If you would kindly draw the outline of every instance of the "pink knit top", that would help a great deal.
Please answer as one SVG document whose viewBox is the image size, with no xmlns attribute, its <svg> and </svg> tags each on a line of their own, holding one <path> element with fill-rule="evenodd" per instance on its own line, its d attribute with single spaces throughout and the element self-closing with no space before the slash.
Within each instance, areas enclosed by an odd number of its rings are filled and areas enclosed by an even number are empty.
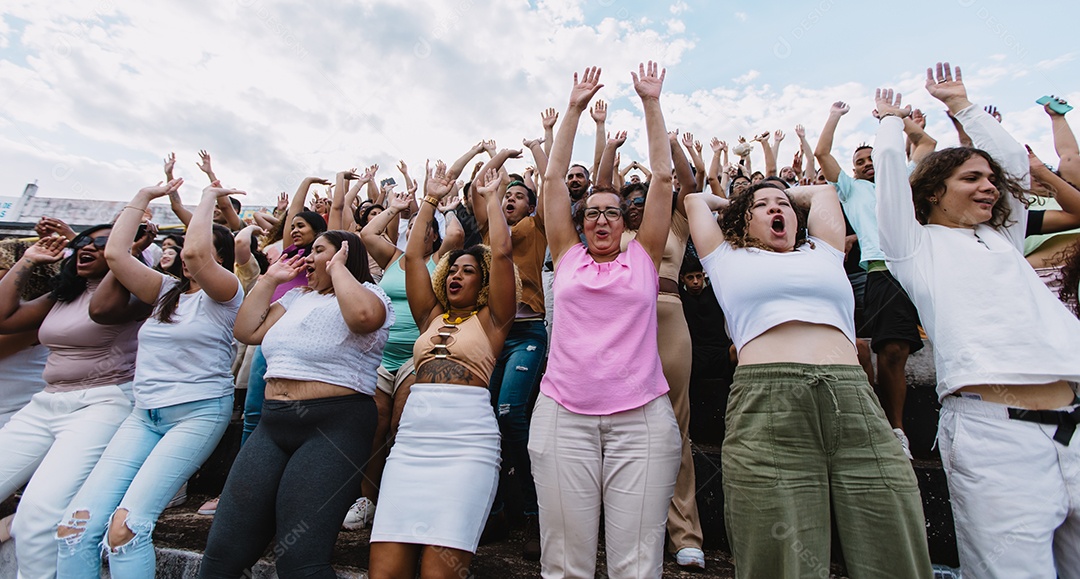
<svg viewBox="0 0 1080 579">
<path fill-rule="evenodd" d="M 547 370 L 541 383 L 541 391 L 571 412 L 588 415 L 607 415 L 641 407 L 668 391 L 668 385 L 663 374 L 657 346 L 657 318 L 658 274 L 651 258 L 635 239 L 614 261 L 599 264 L 588 253 L 584 244 L 576 245 L 565 253 L 556 268 L 553 289 L 555 302 L 552 337 Z"/>
</svg>

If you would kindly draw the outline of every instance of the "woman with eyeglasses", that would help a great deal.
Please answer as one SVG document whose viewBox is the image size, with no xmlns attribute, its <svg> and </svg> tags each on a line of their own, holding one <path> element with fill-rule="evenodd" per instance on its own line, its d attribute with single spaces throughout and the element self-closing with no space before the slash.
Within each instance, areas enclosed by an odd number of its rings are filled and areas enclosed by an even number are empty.
<svg viewBox="0 0 1080 579">
<path fill-rule="evenodd" d="M 542 551 L 542 577 L 590 577 L 594 575 L 600 516 L 604 512 L 608 570 L 612 577 L 660 577 L 663 565 L 665 525 L 679 467 L 681 442 L 658 350 L 657 298 L 660 287 L 658 273 L 670 227 L 672 191 L 671 156 L 659 100 L 664 74 L 652 61 L 632 74 L 635 88 L 643 104 L 652 175 L 638 233 L 623 252 L 620 243 L 628 214 L 626 202 L 611 188 L 596 188 L 572 210 L 563 175 L 567 172 L 580 115 L 601 86 L 599 68 L 587 68 L 582 79 L 575 76 L 568 109 L 554 141 L 545 179 L 546 234 L 555 266 L 555 312 L 548 366 L 531 422 L 529 446 L 539 502 Z"/>
<path fill-rule="evenodd" d="M 425 263 L 425 240 L 419 235 L 410 237 L 406 249 L 406 285 L 409 307 L 421 333 L 413 349 L 417 375 L 402 413 L 399 429 L 382 477 L 382 489 L 371 534 L 371 579 L 416 578 L 417 559 L 422 556 L 420 577 L 464 576 L 475 552 L 497 488 L 500 459 L 500 436 L 487 385 L 514 319 L 519 289 L 513 262 L 511 235 L 496 192 L 500 177 L 493 169 L 472 184 L 486 190 L 490 247 L 479 245 L 445 254 L 431 275 Z M 451 191 L 453 181 L 440 161 L 433 176 L 428 168 L 423 201 L 414 226 L 428 228 L 440 201 Z"/>
<path fill-rule="evenodd" d="M 218 198 L 242 192 L 208 186 L 189 223 L 179 277 L 156 271 L 133 256 L 122 240 L 135 233 L 142 213 L 151 200 L 177 192 L 183 179 L 175 179 L 166 184 L 143 188 L 122 211 L 104 253 L 113 276 L 139 300 L 154 307 L 154 312 L 139 331 L 137 363 L 133 388 L 135 407 L 116 433 L 77 495 L 69 504 L 58 528 L 58 575 L 65 578 L 98 578 L 101 572 L 100 553 L 106 549 L 111 573 L 117 577 L 154 577 L 155 557 L 151 531 L 172 497 L 212 453 L 224 433 L 233 412 L 232 360 L 236 352 L 231 331 L 245 293 L 233 272 L 234 240 L 228 228 L 211 222 Z"/>
<path fill-rule="evenodd" d="M 66 237 L 45 237 L 29 248 L 0 281 L 0 334 L 37 329 L 40 342 L 50 349 L 44 372 L 45 390 L 39 393 L 0 430 L 0 495 L 5 497 L 26 484 L 12 527 L 20 577 L 51 577 L 56 575 L 57 549 L 54 532 L 63 512 L 84 482 L 121 423 L 131 414 L 131 383 L 134 376 L 138 329 L 151 310 L 129 294 L 111 275 L 103 252 L 113 226 L 107 224 L 90 227 L 68 243 Z M 51 280 L 52 292 L 24 303 L 19 298 L 34 266 L 59 262 L 61 271 Z M 68 246 L 74 251 L 65 258 L 63 253 Z"/>
</svg>

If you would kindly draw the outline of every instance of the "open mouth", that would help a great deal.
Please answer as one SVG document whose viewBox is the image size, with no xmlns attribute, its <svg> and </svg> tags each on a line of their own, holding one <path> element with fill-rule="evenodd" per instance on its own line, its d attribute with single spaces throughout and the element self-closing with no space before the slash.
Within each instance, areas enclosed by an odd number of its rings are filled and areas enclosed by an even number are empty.
<svg viewBox="0 0 1080 579">
<path fill-rule="evenodd" d="M 512 214 L 514 211 L 515 207 L 512 203 L 508 203 L 504 208 L 504 212 L 508 215 Z"/>
<path fill-rule="evenodd" d="M 773 232 L 777 234 L 783 234 L 785 230 L 785 221 L 783 216 L 778 215 L 773 217 L 770 226 Z"/>
<path fill-rule="evenodd" d="M 310 277 L 315 271 L 315 267 L 310 265 L 305 268 L 306 272 L 306 274 Z"/>
<path fill-rule="evenodd" d="M 462 289 L 462 284 L 456 281 L 452 281 L 448 283 L 447 289 L 451 293 L 456 293 Z"/>
<path fill-rule="evenodd" d="M 77 265 L 86 265 L 92 263 L 96 261 L 96 256 L 90 253 L 84 252 L 80 252 L 77 258 Z"/>
</svg>

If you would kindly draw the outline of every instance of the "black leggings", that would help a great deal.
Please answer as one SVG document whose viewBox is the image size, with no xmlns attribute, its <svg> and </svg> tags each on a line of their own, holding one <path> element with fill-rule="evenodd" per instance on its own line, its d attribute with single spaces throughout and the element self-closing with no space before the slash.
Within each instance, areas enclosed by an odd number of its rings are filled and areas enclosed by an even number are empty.
<svg viewBox="0 0 1080 579">
<path fill-rule="evenodd" d="M 330 560 L 341 524 L 351 504 L 361 491 L 362 473 L 369 456 L 377 420 L 377 410 L 372 397 L 363 394 L 299 401 L 266 400 L 263 405 L 261 421 L 241 449 L 228 476 L 210 532 L 199 577 L 236 579 L 264 553 L 271 540 L 279 577 L 335 577 Z"/>
</svg>

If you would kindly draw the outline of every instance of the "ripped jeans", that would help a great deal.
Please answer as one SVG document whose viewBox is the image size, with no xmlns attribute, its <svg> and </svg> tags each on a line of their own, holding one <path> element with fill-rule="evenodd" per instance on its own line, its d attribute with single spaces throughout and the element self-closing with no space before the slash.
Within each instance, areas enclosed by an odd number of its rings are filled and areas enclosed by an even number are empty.
<svg viewBox="0 0 1080 579">
<path fill-rule="evenodd" d="M 503 486 L 510 468 L 514 470 L 521 487 L 523 514 L 535 516 L 538 512 L 537 497 L 531 469 L 531 462 L 528 451 L 530 403 L 538 390 L 543 362 L 546 355 L 548 335 L 543 321 L 515 321 L 507 337 L 491 377 L 489 385 L 502 439 L 502 465 L 499 489 L 492 513 L 501 510 L 506 490 Z"/>
<path fill-rule="evenodd" d="M 76 533 L 65 537 L 57 536 L 58 547 L 57 574 L 64 578 L 100 578 L 102 551 L 108 551 L 111 576 L 118 579 L 129 577 L 154 577 L 156 561 L 151 536 L 156 520 L 183 483 L 188 480 L 214 450 L 224 433 L 232 413 L 233 398 L 231 394 L 223 397 L 190 402 L 157 409 L 135 409 L 122 424 L 81 489 L 65 510 L 60 526 L 77 529 Z M 117 547 L 110 544 L 110 527 L 114 513 L 126 513 L 125 527 L 135 537 Z"/>
</svg>

